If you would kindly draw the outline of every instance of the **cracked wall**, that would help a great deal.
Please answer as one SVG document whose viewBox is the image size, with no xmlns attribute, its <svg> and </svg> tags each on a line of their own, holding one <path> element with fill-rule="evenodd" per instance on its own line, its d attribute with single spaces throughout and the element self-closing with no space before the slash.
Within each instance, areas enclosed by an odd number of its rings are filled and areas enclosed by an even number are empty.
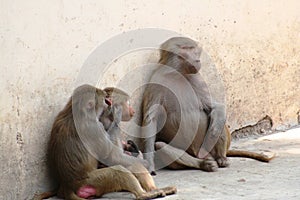
<svg viewBox="0 0 300 200">
<path fill-rule="evenodd" d="M 215 65 L 224 84 L 229 124 L 232 131 L 253 124 L 267 115 L 271 117 L 275 128 L 284 129 L 299 123 L 300 97 L 299 79 L 300 75 L 300 25 L 299 2 L 295 0 L 285 1 L 195 1 L 191 0 L 179 1 L 164 0 L 158 3 L 132 0 L 108 2 L 99 1 L 43 0 L 16 1 L 1 1 L 0 24 L 1 57 L 0 62 L 1 72 L 0 87 L 1 91 L 0 104 L 0 153 L 1 180 L 0 199 L 30 199 L 35 191 L 44 190 L 50 187 L 45 165 L 45 148 L 53 119 L 69 98 L 77 76 L 83 63 L 94 48 L 114 35 L 139 28 L 150 27 L 169 29 L 198 40 Z M 118 63 L 119 69 L 108 77 L 107 84 L 113 84 L 116 77 L 149 59 L 150 54 L 145 54 L 145 58 L 134 57 Z M 215 94 L 224 92 L 216 89 Z M 206 80 L 213 86 L 213 80 Z"/>
</svg>

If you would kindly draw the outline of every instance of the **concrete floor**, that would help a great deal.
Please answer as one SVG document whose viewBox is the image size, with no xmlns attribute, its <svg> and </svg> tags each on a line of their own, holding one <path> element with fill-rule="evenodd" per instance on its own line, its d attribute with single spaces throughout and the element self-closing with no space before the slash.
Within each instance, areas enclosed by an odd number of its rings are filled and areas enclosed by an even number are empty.
<svg viewBox="0 0 300 200">
<path fill-rule="evenodd" d="M 230 158 L 231 164 L 229 168 L 221 169 L 218 172 L 208 173 L 197 170 L 182 170 L 178 171 L 166 170 L 161 170 L 157 172 L 157 176 L 154 177 L 156 184 L 160 187 L 171 185 L 176 185 L 178 190 L 177 194 L 163 198 L 169 200 L 194 200 L 198 199 L 205 200 L 212 199 L 229 200 L 236 199 L 257 200 L 268 199 L 272 200 L 277 199 L 293 199 L 297 200 L 300 199 L 300 128 L 299 128 L 262 137 L 254 137 L 233 141 L 232 148 L 236 148 L 259 151 L 267 150 L 276 153 L 277 157 L 269 163 L 264 163 L 244 158 Z M 108 194 L 102 197 L 101 200 L 114 199 L 134 199 L 133 195 L 125 192 Z"/>
</svg>

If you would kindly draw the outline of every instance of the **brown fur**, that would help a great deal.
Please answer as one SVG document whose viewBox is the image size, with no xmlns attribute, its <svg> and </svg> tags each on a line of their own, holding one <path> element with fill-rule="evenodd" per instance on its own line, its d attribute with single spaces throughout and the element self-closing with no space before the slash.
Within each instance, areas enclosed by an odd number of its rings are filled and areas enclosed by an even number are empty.
<svg viewBox="0 0 300 200">
<path fill-rule="evenodd" d="M 100 118 L 100 122 L 104 124 L 105 129 L 108 133 L 113 144 L 115 144 L 118 148 L 123 150 L 121 139 L 121 131 L 118 124 L 122 121 L 129 121 L 133 116 L 134 112 L 132 108 L 126 103 L 130 99 L 129 95 L 125 92 L 117 88 L 110 87 L 103 90 L 107 93 L 107 98 L 111 99 L 112 103 L 111 107 L 105 111 L 103 115 Z M 157 190 L 157 187 L 155 186 L 153 178 L 151 177 L 149 173 L 135 173 L 136 167 L 133 165 L 127 168 L 135 175 L 142 185 L 147 184 L 146 188 L 150 188 L 147 191 Z M 164 194 L 172 194 L 176 192 L 176 187 L 167 187 L 158 190 L 163 191 Z M 140 166 L 139 170 L 142 170 L 143 172 L 147 172 L 147 170 L 144 166 Z M 130 145 L 135 145 L 132 141 L 128 141 Z M 125 146 L 124 149 L 126 150 L 129 146 Z"/>
<path fill-rule="evenodd" d="M 175 169 L 180 169 L 189 167 L 196 168 L 206 171 L 216 171 L 218 167 L 227 167 L 229 164 L 226 157 L 232 155 L 251 156 L 255 154 L 251 154 L 233 150 L 228 151 L 231 139 L 228 134 L 228 130 L 225 124 L 226 118 L 225 105 L 217 102 L 213 99 L 205 82 L 198 72 L 201 68 L 200 57 L 201 51 L 196 42 L 188 38 L 180 37 L 176 37 L 168 40 L 161 45 L 160 59 L 159 62 L 160 67 L 152 74 L 150 81 L 158 84 L 149 84 L 146 88 L 143 96 L 142 109 L 143 119 L 142 124 L 144 127 L 142 134 L 145 138 L 144 145 L 145 157 L 150 164 L 149 169 L 151 173 L 155 174 L 154 155 L 154 150 L 160 162 L 156 162 L 158 168 L 166 166 Z M 160 110 L 156 110 L 151 107 L 158 104 L 161 105 L 167 113 L 163 114 Z M 165 120 L 164 125 L 160 123 Z M 256 156 L 250 158 L 257 158 Z"/>
<path fill-rule="evenodd" d="M 54 122 L 51 133 L 48 150 L 48 154 L 49 166 L 59 183 L 60 187 L 58 194 L 61 197 L 72 200 L 83 200 L 77 195 L 77 191 L 84 186 L 90 186 L 96 189 L 95 196 L 99 197 L 106 193 L 125 190 L 134 194 L 137 199 L 148 199 L 166 195 L 166 191 L 172 190 L 168 187 L 164 191 L 156 188 L 152 178 L 143 165 L 140 159 L 125 154 L 113 145 L 105 134 L 107 134 L 103 128 L 102 124 L 97 120 L 106 108 L 104 101 L 106 94 L 105 92 L 90 85 L 84 85 L 76 88 L 71 98 L 63 110 L 59 113 Z M 55 191 L 39 195 L 35 195 L 35 199 L 40 199 L 54 195 Z M 108 163 L 110 167 L 97 169 L 98 164 L 98 160 Z M 173 194 L 176 189 L 173 187 Z"/>
<path fill-rule="evenodd" d="M 105 129 L 108 133 L 110 137 L 112 142 L 120 148 L 122 148 L 120 135 L 119 124 L 122 121 L 129 121 L 132 117 L 134 115 L 134 111 L 132 107 L 128 104 L 130 98 L 128 94 L 121 90 L 117 88 L 112 87 L 108 87 L 103 90 L 107 93 L 106 98 L 110 99 L 112 103 L 112 104 L 109 108 L 105 110 L 103 115 L 101 115 L 99 119 L 102 124 L 103 124 Z"/>
<path fill-rule="evenodd" d="M 108 133 L 112 142 L 117 146 L 125 151 L 132 153 L 134 153 L 135 157 L 137 157 L 139 153 L 139 150 L 135 143 L 131 140 L 128 140 L 126 144 L 122 144 L 121 133 L 122 132 L 118 129 L 120 121 L 130 121 L 134 114 L 135 113 L 133 109 L 128 103 L 130 99 L 130 96 L 125 92 L 120 89 L 112 87 L 108 87 L 103 90 L 107 93 L 107 98 L 111 99 L 112 104 L 109 108 L 105 110 L 104 114 L 102 115 L 101 116 L 99 120 L 103 124 L 105 129 Z"/>
</svg>

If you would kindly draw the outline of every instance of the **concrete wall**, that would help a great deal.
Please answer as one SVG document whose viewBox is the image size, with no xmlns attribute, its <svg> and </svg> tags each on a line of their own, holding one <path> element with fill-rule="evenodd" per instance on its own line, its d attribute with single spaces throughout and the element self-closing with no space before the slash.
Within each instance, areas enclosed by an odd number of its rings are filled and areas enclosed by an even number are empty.
<svg viewBox="0 0 300 200">
<path fill-rule="evenodd" d="M 0 101 L 0 169 L 0 199 L 29 199 L 35 191 L 46 189 L 48 182 L 45 165 L 45 148 L 53 119 L 68 99 L 74 87 L 74 83 L 83 63 L 94 48 L 114 35 L 139 28 L 154 27 L 172 30 L 198 40 L 217 68 L 223 80 L 225 89 L 229 124 L 232 130 L 251 124 L 268 115 L 273 119 L 276 127 L 287 127 L 297 124 L 297 113 L 300 109 L 300 34 L 300 4 L 297 0 L 257 1 L 198 1 L 194 0 L 166 1 L 110 1 L 32 0 L 24 1 L 10 0 L 1 0 L 0 13 L 0 57 L 1 74 L 0 85 L 1 96 Z M 127 67 L 114 74 L 119 75 L 144 60 L 137 58 L 123 63 Z"/>
</svg>

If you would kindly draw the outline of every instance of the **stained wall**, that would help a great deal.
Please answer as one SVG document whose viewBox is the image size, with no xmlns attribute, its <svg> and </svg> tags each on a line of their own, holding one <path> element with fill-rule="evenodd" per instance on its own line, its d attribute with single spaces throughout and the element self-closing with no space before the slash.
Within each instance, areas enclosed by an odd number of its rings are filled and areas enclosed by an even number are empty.
<svg viewBox="0 0 300 200">
<path fill-rule="evenodd" d="M 187 0 L 173 1 L 169 0 L 155 1 L 105 1 L 37 0 L 21 1 L 15 0 L 9 1 L 1 0 L 0 13 L 0 65 L 1 69 L 0 90 L 0 169 L 0 189 L 1 199 L 30 199 L 33 193 L 49 188 L 49 181 L 45 165 L 45 148 L 54 117 L 64 105 L 74 88 L 74 84 L 86 59 L 96 47 L 113 36 L 132 30 L 152 27 L 171 30 L 199 41 L 205 51 L 210 57 L 223 84 L 225 97 L 229 124 L 232 130 L 251 124 L 268 115 L 274 120 L 274 128 L 287 128 L 298 123 L 297 113 L 300 109 L 300 34 L 300 4 L 297 0 L 279 1 L 205 1 Z M 146 52 L 115 63 L 120 69 L 107 76 L 106 84 L 114 84 L 115 79 L 133 68 L 149 60 L 153 61 L 157 59 L 156 54 Z M 208 84 L 214 84 L 208 79 Z"/>
</svg>

